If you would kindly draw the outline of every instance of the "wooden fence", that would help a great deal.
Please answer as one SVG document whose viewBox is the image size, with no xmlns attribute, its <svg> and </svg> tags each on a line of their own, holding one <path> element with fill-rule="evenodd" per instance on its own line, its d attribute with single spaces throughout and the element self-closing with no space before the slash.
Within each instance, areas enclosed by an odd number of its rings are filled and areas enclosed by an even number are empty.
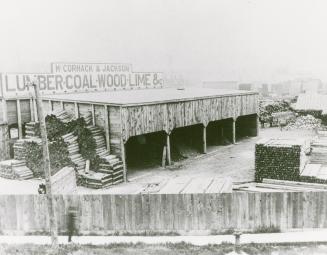
<svg viewBox="0 0 327 255">
<path fill-rule="evenodd" d="M 116 232 L 125 233 L 136 233 L 141 231 L 166 232 L 174 232 L 185 233 L 189 231 L 208 231 L 217 233 L 232 229 L 237 229 L 249 231 L 255 231 L 260 228 L 275 227 L 282 230 L 304 228 L 327 228 L 327 192 L 291 192 L 287 193 L 248 193 L 216 194 L 153 194 L 131 195 L 79 195 L 73 196 L 55 195 L 55 209 L 57 217 L 59 232 L 66 232 L 67 209 L 70 204 L 78 207 L 78 227 L 81 234 L 103 234 Z M 24 234 L 48 231 L 48 216 L 45 195 L 1 195 L 0 200 L 0 232 L 4 234 Z"/>
</svg>

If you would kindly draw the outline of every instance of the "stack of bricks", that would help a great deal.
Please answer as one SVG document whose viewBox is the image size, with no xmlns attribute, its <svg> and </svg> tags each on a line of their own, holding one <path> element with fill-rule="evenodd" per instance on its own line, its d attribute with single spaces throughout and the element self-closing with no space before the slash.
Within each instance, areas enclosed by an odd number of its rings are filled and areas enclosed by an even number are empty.
<svg viewBox="0 0 327 255">
<path fill-rule="evenodd" d="M 263 178 L 284 180 L 298 181 L 303 167 L 303 160 L 305 157 L 305 153 L 310 145 L 303 139 L 263 139 L 256 143 L 255 150 L 255 177 L 256 181 L 262 181 Z"/>
</svg>

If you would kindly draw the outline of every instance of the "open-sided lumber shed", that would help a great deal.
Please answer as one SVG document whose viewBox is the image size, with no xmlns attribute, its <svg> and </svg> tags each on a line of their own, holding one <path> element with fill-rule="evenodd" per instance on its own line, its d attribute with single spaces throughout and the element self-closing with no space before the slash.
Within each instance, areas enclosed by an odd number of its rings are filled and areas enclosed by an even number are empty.
<svg viewBox="0 0 327 255">
<path fill-rule="evenodd" d="M 158 132 L 164 132 L 165 136 L 166 163 L 171 165 L 170 136 L 174 129 L 197 125 L 202 125 L 203 152 L 206 153 L 206 130 L 209 123 L 221 120 L 230 120 L 230 125 L 225 127 L 230 130 L 221 129 L 216 131 L 223 133 L 228 131 L 231 135 L 231 142 L 236 143 L 237 119 L 241 120 L 239 125 L 244 125 L 244 129 L 252 130 L 247 134 L 257 135 L 258 131 L 258 96 L 256 92 L 251 92 L 232 90 L 225 90 L 198 88 L 187 88 L 183 89 L 169 88 L 146 89 L 107 91 L 100 91 L 47 95 L 43 95 L 43 102 L 44 112 L 49 113 L 55 110 L 63 109 L 77 117 L 85 116 L 91 111 L 93 124 L 103 128 L 105 132 L 107 148 L 111 153 L 121 156 L 125 164 L 125 178 L 126 176 L 126 142 L 133 137 Z M 2 114 L 0 120 L 4 123 L 13 124 L 18 123 L 19 137 L 23 137 L 23 129 L 24 123 L 38 120 L 35 111 L 35 103 L 33 98 L 17 98 L 9 100 L 3 100 L 1 107 Z"/>
</svg>

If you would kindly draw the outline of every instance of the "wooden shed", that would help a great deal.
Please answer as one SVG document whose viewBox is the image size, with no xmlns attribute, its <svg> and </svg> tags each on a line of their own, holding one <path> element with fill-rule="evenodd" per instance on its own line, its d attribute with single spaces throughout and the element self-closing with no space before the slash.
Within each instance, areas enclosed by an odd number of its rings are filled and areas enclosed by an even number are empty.
<svg viewBox="0 0 327 255">
<path fill-rule="evenodd" d="M 63 109 L 77 117 L 85 116 L 91 112 L 94 125 L 101 127 L 105 131 L 107 148 L 112 154 L 120 155 L 125 164 L 125 177 L 126 175 L 126 144 L 133 137 L 161 132 L 164 136 L 164 142 L 163 146 L 167 158 L 167 164 L 171 164 L 171 133 L 176 129 L 197 125 L 201 126 L 202 148 L 206 154 L 207 142 L 207 128 L 209 124 L 224 120 L 228 124 L 216 130 L 221 135 L 229 133 L 231 142 L 235 143 L 238 130 L 242 133 L 255 136 L 258 132 L 258 94 L 254 92 L 231 90 L 224 90 L 200 88 L 187 88 L 183 89 L 169 88 L 161 89 L 146 89 L 111 91 L 82 92 L 66 94 L 44 95 L 43 100 L 44 113 L 49 113 L 55 110 Z M 31 98 L 17 98 L 8 100 L 2 99 L 0 115 L 0 123 L 5 123 L 6 129 L 12 125 L 17 125 L 20 138 L 24 137 L 24 124 L 31 121 L 38 121 L 35 112 L 35 100 Z"/>
</svg>

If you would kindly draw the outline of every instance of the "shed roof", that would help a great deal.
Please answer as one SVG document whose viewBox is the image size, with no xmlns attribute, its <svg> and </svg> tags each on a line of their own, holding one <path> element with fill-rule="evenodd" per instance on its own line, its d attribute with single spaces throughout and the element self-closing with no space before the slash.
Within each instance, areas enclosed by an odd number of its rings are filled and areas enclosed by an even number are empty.
<svg viewBox="0 0 327 255">
<path fill-rule="evenodd" d="M 111 104 L 118 105 L 131 105 L 150 104 L 171 102 L 178 101 L 186 101 L 198 99 L 242 95 L 258 94 L 254 92 L 234 90 L 218 89 L 196 88 L 187 88 L 183 89 L 169 88 L 163 88 L 161 89 L 147 89 L 125 90 L 108 91 L 86 92 L 79 92 L 72 94 L 63 94 L 47 95 L 43 97 L 45 99 L 63 101 L 67 101 L 91 103 Z"/>
</svg>

